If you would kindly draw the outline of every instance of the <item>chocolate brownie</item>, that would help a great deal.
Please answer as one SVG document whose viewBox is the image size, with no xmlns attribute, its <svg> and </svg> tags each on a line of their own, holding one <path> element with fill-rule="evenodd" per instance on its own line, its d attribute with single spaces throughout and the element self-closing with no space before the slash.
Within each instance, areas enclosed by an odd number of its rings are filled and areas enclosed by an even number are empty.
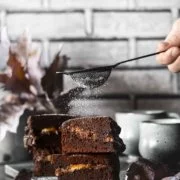
<svg viewBox="0 0 180 180">
<path fill-rule="evenodd" d="M 71 153 L 120 153 L 124 151 L 125 150 L 125 146 L 122 140 L 119 138 L 120 128 L 115 121 L 110 118 L 111 117 L 95 116 L 97 117 L 88 117 L 74 118 L 63 123 L 61 127 L 60 126 L 61 135 L 62 153 L 66 153 L 64 154 Z"/>
<path fill-rule="evenodd" d="M 46 115 L 40 115 L 32 116 L 28 118 L 27 125 L 25 129 L 24 144 L 27 149 L 31 152 L 33 153 L 37 150 L 35 149 L 44 150 L 45 148 L 45 151 L 49 150 L 49 154 L 56 153 L 61 153 L 61 145 L 60 141 L 61 137 L 61 133 L 59 132 L 59 128 L 63 122 L 67 120 L 78 116 L 73 116 L 61 114 L 52 114 L 48 115 L 44 114 Z"/>
<path fill-rule="evenodd" d="M 77 171 L 75 171 L 72 173 L 66 172 L 66 171 L 62 173 L 62 170 L 60 170 L 60 176 L 57 178 L 60 180 L 119 180 L 119 178 L 118 177 L 114 177 L 113 174 L 112 168 L 107 166 L 99 166 L 95 167 L 83 168 Z M 57 172 L 58 174 L 58 171 Z"/>
<path fill-rule="evenodd" d="M 36 149 L 49 149 L 49 153 L 60 153 L 61 150 L 60 143 L 59 143 L 61 139 L 60 136 L 59 132 L 56 134 L 40 134 L 36 136 L 30 136 L 28 135 L 24 136 L 24 142 L 26 145 L 26 146 L 30 152 L 32 152 Z"/>
<path fill-rule="evenodd" d="M 92 179 L 104 179 L 115 180 L 119 179 L 119 175 L 120 167 L 118 156 L 114 154 L 89 154 L 87 155 L 83 154 L 65 155 L 57 154 L 53 154 L 55 155 L 50 155 L 43 159 L 43 160 L 35 162 L 34 175 L 37 176 L 57 176 L 62 178 L 63 179 L 77 179 L 82 180 L 81 179 L 85 180 Z M 97 178 L 97 177 L 101 177 L 102 178 Z"/>
<path fill-rule="evenodd" d="M 154 162 L 152 162 L 148 160 L 144 159 L 143 159 L 138 160 L 138 161 L 131 164 L 127 171 L 127 180 L 135 180 L 139 179 L 146 180 L 159 180 L 169 175 L 169 170 L 167 166 L 160 163 Z"/>
</svg>

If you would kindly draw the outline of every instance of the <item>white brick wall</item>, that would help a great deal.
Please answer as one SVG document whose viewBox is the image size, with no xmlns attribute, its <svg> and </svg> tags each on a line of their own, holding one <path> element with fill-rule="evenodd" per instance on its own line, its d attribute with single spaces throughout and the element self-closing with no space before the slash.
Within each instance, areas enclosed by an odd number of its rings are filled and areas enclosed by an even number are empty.
<svg viewBox="0 0 180 180">
<path fill-rule="evenodd" d="M 108 8 L 119 9 L 123 9 L 128 7 L 128 1 L 126 0 L 91 0 L 87 1 L 83 0 L 51 0 L 51 1 L 50 5 L 51 9 L 57 9 L 55 10 L 64 9 L 84 9 L 88 8 L 93 9 L 104 9 Z"/>
<path fill-rule="evenodd" d="M 50 38 L 57 39 L 55 38 L 72 37 L 83 37 L 85 36 L 84 27 L 84 19 L 82 14 L 80 13 L 36 13 L 38 14 L 32 13 L 21 13 L 17 14 L 11 14 L 7 15 L 7 25 L 9 34 L 12 39 L 16 39 L 19 34 L 22 33 L 23 27 L 28 27 L 33 37 L 37 39 Z"/>
<path fill-rule="evenodd" d="M 0 0 L 0 10 L 31 10 L 40 9 L 41 7 L 41 0 Z"/>
<path fill-rule="evenodd" d="M 174 99 L 175 98 L 171 99 L 172 98 L 162 99 L 157 98 L 151 99 L 147 99 L 143 98 L 145 99 L 139 99 L 137 103 L 138 104 L 138 108 L 143 109 L 162 109 L 173 112 L 177 112 L 180 113 L 180 108 L 179 110 L 180 104 L 180 102 L 178 98 Z"/>
<path fill-rule="evenodd" d="M 150 39 L 139 39 L 141 40 L 137 40 L 136 48 L 137 52 L 137 56 L 145 55 L 146 54 L 156 52 L 157 44 L 164 39 L 151 40 L 153 39 L 148 40 Z M 162 66 L 158 64 L 157 64 L 156 60 L 153 56 L 142 60 L 139 60 L 137 63 L 138 66 Z"/>
<path fill-rule="evenodd" d="M 94 30 L 95 36 L 106 37 L 132 37 L 130 36 L 137 37 L 154 37 L 165 36 L 168 32 L 170 30 L 171 22 L 172 24 L 171 18 L 171 14 L 168 12 L 153 12 L 155 13 L 149 12 L 98 12 L 94 14 Z"/>
<path fill-rule="evenodd" d="M 165 8 L 169 9 L 170 8 L 180 8 L 180 0 L 148 0 L 150 1 L 144 0 L 137 0 L 137 3 L 138 7 L 149 8 L 158 9 Z"/>
<path fill-rule="evenodd" d="M 13 40 L 28 26 L 34 40 L 47 41 L 47 49 L 51 59 L 57 51 L 59 43 L 64 43 L 64 47 L 62 53 L 71 57 L 69 64 L 69 68 L 74 68 L 94 66 L 107 65 L 132 57 L 154 52 L 159 41 L 163 40 L 168 33 L 174 20 L 180 16 L 180 0 L 103 0 L 93 0 L 89 1 L 81 0 L 0 0 L 0 26 L 7 25 L 10 38 Z M 113 97 L 116 94 L 145 94 L 145 96 L 149 94 L 165 94 L 164 97 L 179 93 L 180 82 L 179 82 L 176 74 L 172 75 L 168 70 L 157 64 L 154 57 L 127 64 L 126 67 L 123 66 L 113 72 L 106 86 L 91 94 L 98 94 L 105 97 L 107 94 Z M 127 109 L 132 107 L 130 101 L 120 99 L 115 102 L 111 100 L 92 100 L 87 107 L 92 108 L 102 106 L 105 111 L 99 109 L 98 113 L 105 113 L 106 110 L 111 115 L 119 109 Z M 177 110 L 177 102 L 179 101 L 169 98 L 165 106 L 166 98 L 161 100 L 154 106 L 155 101 L 146 99 L 137 102 L 137 108 L 171 108 Z M 65 78 L 65 88 L 69 88 L 73 86 L 73 82 L 69 79 Z M 77 105 L 75 102 L 75 109 L 78 109 Z M 88 91 L 85 95 L 89 94 Z"/>
<path fill-rule="evenodd" d="M 67 42 L 63 42 L 64 44 L 63 49 L 63 53 L 67 54 L 72 58 L 69 62 L 69 67 L 80 67 L 82 66 L 86 67 L 91 66 L 96 66 L 100 65 L 109 64 L 109 65 L 115 63 L 119 60 L 127 59 L 128 57 L 128 42 L 124 40 L 125 41 L 83 41 Z M 51 43 L 50 52 L 51 57 L 55 57 L 54 56 L 57 51 L 58 47 L 58 43 Z"/>
</svg>

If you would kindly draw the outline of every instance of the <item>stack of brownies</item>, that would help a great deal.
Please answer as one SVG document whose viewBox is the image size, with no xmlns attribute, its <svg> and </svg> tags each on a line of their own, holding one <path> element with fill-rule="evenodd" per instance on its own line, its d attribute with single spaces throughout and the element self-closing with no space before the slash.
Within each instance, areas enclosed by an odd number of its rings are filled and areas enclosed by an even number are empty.
<svg viewBox="0 0 180 180">
<path fill-rule="evenodd" d="M 125 146 L 122 140 L 119 138 L 120 128 L 115 121 L 108 117 L 101 116 L 81 117 L 65 115 L 37 115 L 29 118 L 24 139 L 25 145 L 33 155 L 34 165 L 34 176 L 56 176 L 63 180 L 119 180 L 119 175 L 120 167 L 118 155 L 125 150 Z"/>
</svg>

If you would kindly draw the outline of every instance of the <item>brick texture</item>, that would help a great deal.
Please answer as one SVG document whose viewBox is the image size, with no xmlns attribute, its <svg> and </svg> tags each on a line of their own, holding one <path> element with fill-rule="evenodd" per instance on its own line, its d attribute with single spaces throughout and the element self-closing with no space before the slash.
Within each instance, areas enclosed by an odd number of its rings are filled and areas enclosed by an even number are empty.
<svg viewBox="0 0 180 180">
<path fill-rule="evenodd" d="M 96 12 L 94 15 L 94 32 L 95 36 L 102 37 L 129 37 L 133 36 L 138 37 L 154 37 L 163 36 L 167 35 L 168 32 L 171 24 L 171 14 L 168 12 L 115 12 Z"/>
<path fill-rule="evenodd" d="M 0 0 L 0 11 L 1 9 L 0 21 L 1 25 L 7 24 L 8 32 L 12 40 L 15 40 L 24 29 L 28 26 L 34 40 L 39 40 L 46 43 L 46 51 L 47 49 L 51 59 L 57 52 L 59 43 L 65 43 L 61 54 L 67 54 L 71 59 L 68 67 L 72 69 L 74 68 L 107 65 L 132 57 L 148 54 L 156 51 L 156 47 L 159 42 L 165 38 L 171 28 L 173 22 L 180 14 L 180 0 L 105 0 L 93 0 L 89 1 L 79 0 Z M 169 72 L 168 70 L 161 68 L 161 65 L 157 64 L 154 57 L 150 57 L 136 62 L 126 64 L 126 67 L 122 67 L 113 71 L 107 83 L 103 87 L 90 91 L 87 90 L 83 95 L 87 97 L 90 95 L 109 95 L 113 98 L 115 94 L 128 94 L 132 95 L 141 94 L 145 94 L 144 97 L 148 97 L 151 94 L 164 94 L 165 99 L 148 99 L 146 98 L 138 100 L 137 108 L 142 109 L 165 109 L 179 112 L 179 99 L 166 99 L 170 96 L 179 93 L 180 82 L 178 76 Z M 120 99 L 114 99 L 81 100 L 72 102 L 72 107 L 71 112 L 77 114 L 94 114 L 92 113 L 114 116 L 115 111 L 120 111 L 126 109 L 132 109 L 130 101 L 119 98 Z M 77 85 L 68 77 L 64 75 L 64 82 L 65 90 Z"/>
<path fill-rule="evenodd" d="M 180 0 L 157 0 L 159 1 L 155 0 L 149 0 L 151 1 L 143 0 L 138 0 L 136 1 L 138 6 L 138 7 L 149 8 L 158 9 L 165 8 L 169 8 L 167 9 L 172 8 L 179 8 L 180 6 Z"/>
<path fill-rule="evenodd" d="M 17 11 L 22 10 L 29 10 L 40 9 L 41 7 L 41 0 L 0 0 L 0 10 L 19 10 Z"/>
<path fill-rule="evenodd" d="M 90 115 L 106 115 L 111 117 L 114 118 L 115 112 L 119 112 L 123 110 L 127 110 L 132 109 L 131 104 L 129 100 L 112 100 L 108 99 L 94 100 L 79 99 L 74 101 L 70 104 L 71 108 L 70 113 L 73 114 Z"/>
<path fill-rule="evenodd" d="M 163 109 L 169 111 L 176 112 L 180 113 L 180 99 L 160 99 L 156 98 L 158 99 L 142 99 L 138 101 L 138 108 L 141 109 Z"/>
<path fill-rule="evenodd" d="M 51 0 L 51 8 L 54 9 L 78 9 L 91 8 L 96 9 L 96 8 L 100 9 L 109 8 L 113 8 L 118 9 L 127 8 L 128 4 L 128 1 L 126 0 L 105 0 L 107 1 L 101 0 L 92 0 L 88 1 L 80 0 Z"/>
<path fill-rule="evenodd" d="M 85 35 L 84 30 L 84 23 L 83 14 L 79 13 L 66 13 L 62 14 L 52 13 L 51 14 L 47 13 L 42 13 L 34 14 L 30 13 L 24 14 L 25 13 L 22 13 L 18 14 L 9 14 L 7 17 L 7 24 L 10 37 L 13 39 L 17 38 L 17 37 L 23 30 L 23 28 L 29 27 L 30 31 L 31 32 L 33 37 L 38 39 L 49 38 L 54 38 L 73 37 L 78 37 L 82 36 L 83 37 Z"/>
<path fill-rule="evenodd" d="M 138 40 L 137 43 L 137 47 L 136 45 L 137 51 L 137 56 L 141 56 L 147 54 L 153 53 L 157 51 L 156 50 L 158 43 L 162 41 L 164 39 L 160 40 L 150 40 L 146 39 L 144 40 Z M 154 66 L 160 66 L 156 61 L 156 60 L 155 56 L 150 56 L 152 57 L 148 57 L 148 58 L 137 61 L 137 65 L 142 66 L 147 66 L 145 67 Z"/>
<path fill-rule="evenodd" d="M 121 71 L 113 71 L 106 84 L 102 87 L 98 89 L 91 91 L 91 93 L 96 94 L 115 94 L 119 93 L 132 94 L 139 94 L 143 93 L 148 94 L 154 94 L 169 93 L 173 93 L 176 91 L 173 87 L 174 75 L 173 75 L 166 70 L 148 70 L 150 71 L 144 70 L 123 70 Z M 75 87 L 76 85 L 70 77 L 65 75 L 65 80 L 64 84 L 66 90 L 72 87 Z"/>
<path fill-rule="evenodd" d="M 71 59 L 69 62 L 69 67 L 84 67 L 95 66 L 102 65 L 100 66 L 107 65 L 105 64 L 110 65 L 117 62 L 118 61 L 123 60 L 128 58 L 128 42 L 126 41 L 77 41 L 75 42 L 63 42 L 64 46 L 63 47 L 62 53 L 68 55 Z M 52 58 L 56 54 L 58 47 L 58 43 L 51 43 L 50 51 L 50 55 Z"/>
</svg>

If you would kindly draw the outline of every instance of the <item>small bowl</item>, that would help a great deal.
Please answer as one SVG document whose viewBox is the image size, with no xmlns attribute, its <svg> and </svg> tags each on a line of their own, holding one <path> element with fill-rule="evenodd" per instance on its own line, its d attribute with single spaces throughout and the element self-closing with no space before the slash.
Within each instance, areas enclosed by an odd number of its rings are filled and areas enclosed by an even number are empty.
<svg viewBox="0 0 180 180">
<path fill-rule="evenodd" d="M 148 110 L 144 111 L 140 111 L 124 112 L 119 112 L 115 114 L 115 120 L 117 123 L 122 129 L 120 136 L 123 140 L 126 145 L 126 149 L 124 153 L 128 155 L 139 156 L 139 147 L 138 149 L 139 141 L 139 127 L 141 122 L 144 121 L 162 118 L 168 118 L 173 117 L 178 118 L 178 115 L 175 113 L 167 113 L 166 111 L 160 110 Z"/>
<path fill-rule="evenodd" d="M 142 157 L 151 160 L 158 161 L 166 163 L 172 163 L 174 164 L 180 160 L 180 119 L 156 119 L 156 121 L 147 121 L 141 122 L 140 127 L 140 136 L 139 147 L 139 151 Z"/>
</svg>

